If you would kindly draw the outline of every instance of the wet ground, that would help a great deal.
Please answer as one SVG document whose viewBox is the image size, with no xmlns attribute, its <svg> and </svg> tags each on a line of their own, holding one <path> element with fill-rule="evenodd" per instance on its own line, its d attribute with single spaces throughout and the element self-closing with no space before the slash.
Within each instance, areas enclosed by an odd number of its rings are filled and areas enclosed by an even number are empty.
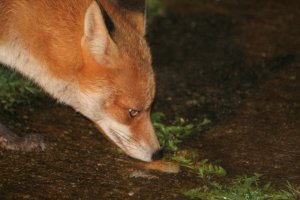
<svg viewBox="0 0 300 200">
<path fill-rule="evenodd" d="M 213 122 L 208 131 L 195 131 L 194 135 L 182 144 L 182 149 L 193 149 L 199 151 L 199 156 L 221 165 L 233 176 L 258 172 L 265 174 L 264 180 L 274 182 L 279 188 L 288 181 L 300 185 L 300 179 L 300 20 L 300 4 L 298 0 L 280 1 L 265 0 L 241 1 L 236 0 L 218 1 L 188 1 L 181 3 L 167 2 L 167 13 L 153 21 L 148 36 L 153 53 L 155 70 L 157 74 L 158 92 L 154 110 L 165 112 L 170 120 L 175 116 L 181 116 L 196 124 L 206 117 Z M 131 176 L 140 170 L 129 157 L 118 153 L 115 147 L 106 141 L 98 132 L 89 121 L 66 106 L 58 105 L 48 97 L 34 98 L 32 107 L 19 105 L 16 109 L 20 112 L 9 112 L 2 110 L 0 119 L 17 133 L 42 133 L 49 141 L 48 149 L 44 152 L 25 153 L 0 150 L 0 199 L 185 199 L 179 192 L 186 188 L 191 188 L 201 184 L 201 180 L 184 170 L 178 174 L 165 174 L 151 171 L 148 178 L 136 178 Z"/>
</svg>

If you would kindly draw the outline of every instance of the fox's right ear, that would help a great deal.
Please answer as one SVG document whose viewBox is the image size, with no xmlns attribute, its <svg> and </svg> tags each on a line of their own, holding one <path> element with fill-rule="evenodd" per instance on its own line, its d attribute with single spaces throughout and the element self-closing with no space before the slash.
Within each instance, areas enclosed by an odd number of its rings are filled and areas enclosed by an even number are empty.
<svg viewBox="0 0 300 200">
<path fill-rule="evenodd" d="M 111 40 L 106 26 L 104 18 L 98 5 L 96 1 L 92 1 L 85 14 L 84 23 L 84 35 L 82 39 L 82 46 L 84 46 L 89 52 L 94 59 L 100 64 L 102 60 L 106 53 Z"/>
</svg>

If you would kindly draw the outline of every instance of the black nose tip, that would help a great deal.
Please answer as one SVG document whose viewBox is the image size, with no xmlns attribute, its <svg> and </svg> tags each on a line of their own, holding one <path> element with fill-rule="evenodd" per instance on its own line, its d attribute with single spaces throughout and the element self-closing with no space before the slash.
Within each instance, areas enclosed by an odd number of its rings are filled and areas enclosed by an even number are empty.
<svg viewBox="0 0 300 200">
<path fill-rule="evenodd" d="M 161 149 L 159 150 L 157 150 L 157 151 L 153 153 L 152 158 L 153 161 L 158 160 L 160 160 L 163 156 L 163 150 Z"/>
</svg>

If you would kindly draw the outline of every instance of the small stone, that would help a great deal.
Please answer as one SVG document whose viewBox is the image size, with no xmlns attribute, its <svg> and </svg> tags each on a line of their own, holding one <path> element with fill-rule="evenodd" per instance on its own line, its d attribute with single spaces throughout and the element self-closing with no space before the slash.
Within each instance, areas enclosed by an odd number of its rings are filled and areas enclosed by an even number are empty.
<svg viewBox="0 0 300 200">
<path fill-rule="evenodd" d="M 152 179 L 157 179 L 160 178 L 154 175 L 151 175 L 151 174 L 145 171 L 140 170 L 136 170 L 132 172 L 129 176 L 131 178 L 143 178 L 151 180 Z"/>
<path fill-rule="evenodd" d="M 186 102 L 187 107 L 188 106 L 192 106 L 197 105 L 200 103 L 196 100 L 190 100 Z"/>
<path fill-rule="evenodd" d="M 129 192 L 128 195 L 130 196 L 132 196 L 136 193 L 132 192 Z"/>
</svg>

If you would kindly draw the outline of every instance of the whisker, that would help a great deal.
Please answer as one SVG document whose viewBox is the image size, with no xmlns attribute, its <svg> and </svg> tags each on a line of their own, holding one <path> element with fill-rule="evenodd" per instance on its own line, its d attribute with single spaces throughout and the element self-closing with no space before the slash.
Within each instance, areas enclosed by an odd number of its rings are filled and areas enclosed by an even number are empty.
<svg viewBox="0 0 300 200">
<path fill-rule="evenodd" d="M 126 136 L 130 139 L 132 140 L 138 144 L 139 144 L 139 141 L 134 138 L 134 137 L 126 135 L 126 133 L 124 134 L 125 133 L 121 130 L 117 129 L 114 130 L 117 131 L 119 133 L 123 133 L 124 135 L 125 136 Z"/>
<path fill-rule="evenodd" d="M 136 145 L 136 143 L 132 143 L 132 141 L 130 140 L 131 139 L 122 135 L 116 131 L 112 129 L 110 130 L 117 136 L 115 137 L 119 137 L 117 138 L 121 140 L 119 141 L 125 141 L 125 144 L 124 142 L 120 142 L 122 145 L 123 146 L 127 148 L 127 147 L 131 147 L 129 148 L 136 150 L 141 149 L 138 147 L 142 147 L 140 145 Z M 126 145 L 130 143 L 132 145 Z"/>
<path fill-rule="evenodd" d="M 126 147 L 129 147 L 136 150 L 142 149 L 143 151 L 147 151 L 146 150 L 143 146 L 142 147 L 136 139 L 132 137 L 125 134 L 121 130 L 115 129 L 110 129 L 116 136 L 124 140 L 127 144 L 131 144 L 130 145 L 126 145 Z M 124 145 L 125 147 L 125 144 Z M 133 148 L 134 147 L 136 148 Z"/>
<path fill-rule="evenodd" d="M 118 139 L 119 140 L 120 140 L 119 144 L 122 146 L 136 150 L 141 150 L 145 152 L 148 152 L 148 149 L 140 144 L 140 142 L 135 138 L 129 135 L 125 132 L 115 127 L 113 128 L 109 128 L 109 131 L 113 133 Z M 98 120 L 97 123 L 101 124 L 101 121 L 103 120 Z"/>
</svg>

